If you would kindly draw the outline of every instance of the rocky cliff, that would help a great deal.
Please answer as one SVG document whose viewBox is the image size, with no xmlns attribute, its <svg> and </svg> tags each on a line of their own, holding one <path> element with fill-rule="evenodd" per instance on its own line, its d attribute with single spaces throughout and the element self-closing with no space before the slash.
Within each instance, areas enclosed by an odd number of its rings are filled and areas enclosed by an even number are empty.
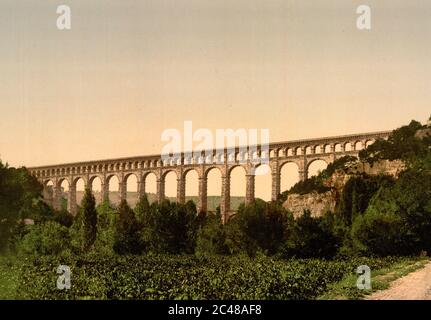
<svg viewBox="0 0 431 320">
<path fill-rule="evenodd" d="M 292 212 L 295 217 L 302 215 L 304 210 L 309 210 L 314 217 L 320 216 L 324 214 L 328 211 L 334 211 L 340 198 L 340 195 L 347 181 L 353 176 L 363 174 L 373 175 L 386 174 L 396 177 L 405 167 L 404 163 L 399 160 L 391 161 L 386 160 L 377 162 L 372 165 L 359 161 L 351 164 L 342 170 L 337 170 L 329 178 L 324 181 L 324 185 L 332 189 L 331 190 L 323 193 L 313 192 L 306 194 L 292 194 L 288 195 L 287 200 L 282 204 L 285 208 Z"/>
</svg>

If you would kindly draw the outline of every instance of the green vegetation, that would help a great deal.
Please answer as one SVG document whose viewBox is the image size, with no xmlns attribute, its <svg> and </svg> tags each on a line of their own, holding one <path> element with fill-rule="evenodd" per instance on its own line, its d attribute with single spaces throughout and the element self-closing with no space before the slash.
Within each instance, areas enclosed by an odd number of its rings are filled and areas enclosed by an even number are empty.
<svg viewBox="0 0 431 320">
<path fill-rule="evenodd" d="M 23 299 L 313 299 L 324 293 L 330 283 L 338 281 L 355 270 L 358 265 L 365 264 L 376 270 L 394 264 L 399 258 L 360 258 L 342 261 L 326 261 L 313 259 L 282 261 L 263 256 L 252 259 L 242 256 L 231 257 L 219 256 L 198 258 L 193 256 L 167 256 L 121 256 L 117 255 L 102 257 L 98 255 L 87 255 L 76 257 L 68 257 L 46 256 L 27 260 L 21 267 L 20 283 L 15 292 L 16 296 Z M 57 278 L 56 269 L 60 263 L 70 265 L 73 278 L 71 291 L 59 291 L 54 285 Z"/>
<path fill-rule="evenodd" d="M 337 300 L 354 299 L 356 300 L 365 298 L 368 295 L 376 291 L 388 289 L 391 282 L 423 267 L 430 261 L 423 257 L 403 257 L 396 260 L 398 261 L 388 266 L 382 266 L 371 269 L 371 290 L 362 290 L 357 288 L 356 283 L 358 279 L 357 274 L 347 274 L 342 280 L 333 283 L 328 286 L 327 291 L 317 298 L 323 300 Z"/>
</svg>

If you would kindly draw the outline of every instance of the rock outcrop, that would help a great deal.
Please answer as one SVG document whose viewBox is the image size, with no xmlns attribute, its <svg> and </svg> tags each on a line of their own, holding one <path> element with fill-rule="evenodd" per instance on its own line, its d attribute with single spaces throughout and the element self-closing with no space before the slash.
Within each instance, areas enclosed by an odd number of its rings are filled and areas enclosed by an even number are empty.
<svg viewBox="0 0 431 320">
<path fill-rule="evenodd" d="M 302 195 L 296 194 L 289 195 L 283 206 L 291 212 L 292 212 L 295 218 L 296 218 L 303 214 L 304 210 L 306 209 L 310 211 L 313 217 L 317 217 L 322 215 L 329 211 L 334 211 L 337 204 L 338 195 L 336 191 L 332 190 L 327 192 L 321 193 L 314 192 Z"/>
<path fill-rule="evenodd" d="M 405 169 L 405 164 L 399 160 L 389 161 L 388 159 L 371 164 L 359 161 L 351 164 L 342 170 L 335 171 L 333 175 L 324 181 L 324 185 L 332 189 L 331 190 L 323 193 L 313 192 L 306 194 L 292 194 L 288 195 L 287 199 L 282 205 L 296 217 L 297 217 L 303 214 L 304 210 L 309 210 L 312 216 L 316 217 L 321 216 L 328 211 L 334 211 L 339 201 L 342 190 L 349 179 L 353 176 L 363 174 L 374 175 L 385 174 L 390 175 L 395 177 L 399 175 L 401 171 Z"/>
</svg>

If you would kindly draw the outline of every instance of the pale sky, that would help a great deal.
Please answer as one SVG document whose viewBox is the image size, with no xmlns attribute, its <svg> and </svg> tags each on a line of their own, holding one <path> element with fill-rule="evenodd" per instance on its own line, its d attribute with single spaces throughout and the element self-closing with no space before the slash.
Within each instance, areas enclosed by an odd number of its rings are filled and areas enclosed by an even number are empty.
<svg viewBox="0 0 431 320">
<path fill-rule="evenodd" d="M 2 0 L 0 4 L 0 106 L 0 159 L 14 166 L 30 166 L 160 153 L 164 144 L 161 140 L 161 132 L 168 128 L 182 129 L 184 121 L 191 120 L 195 129 L 242 128 L 270 129 L 270 141 L 277 141 L 392 129 L 415 119 L 423 122 L 430 116 L 431 34 L 431 2 L 427 0 L 380 0 L 376 1 L 318 0 L 309 1 L 291 0 L 143 0 L 139 1 L 89 0 Z M 356 28 L 356 8 L 362 4 L 370 5 L 372 12 L 372 30 L 362 32 Z M 72 30 L 60 31 L 56 28 L 57 7 L 60 3 L 70 5 L 72 12 Z"/>
</svg>

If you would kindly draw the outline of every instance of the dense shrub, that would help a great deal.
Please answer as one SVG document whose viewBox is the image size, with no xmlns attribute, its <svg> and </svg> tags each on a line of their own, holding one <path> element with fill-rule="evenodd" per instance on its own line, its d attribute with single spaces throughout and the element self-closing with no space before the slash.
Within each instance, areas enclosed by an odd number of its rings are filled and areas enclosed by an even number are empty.
<svg viewBox="0 0 431 320">
<path fill-rule="evenodd" d="M 257 199 L 249 205 L 242 204 L 239 208 L 237 214 L 230 220 L 226 226 L 226 244 L 231 253 L 246 253 L 250 256 L 254 256 L 259 251 L 264 252 L 271 255 L 276 253 L 288 236 L 289 226 L 293 220 L 292 215 L 288 212 L 278 203 L 267 203 L 261 200 Z"/>
<path fill-rule="evenodd" d="M 35 219 L 38 215 L 42 216 L 47 213 L 44 209 L 48 208 L 38 201 L 41 198 L 42 186 L 25 168 L 14 168 L 4 164 L 0 160 L 0 252 L 7 249 L 15 228 L 19 223 L 21 219 L 31 218 Z M 47 212 L 50 215 L 52 211 Z"/>
<path fill-rule="evenodd" d="M 364 174 L 359 176 L 354 176 L 349 179 L 343 188 L 337 209 L 337 213 L 342 221 L 347 226 L 351 226 L 352 223 L 356 216 L 363 214 L 367 208 L 372 197 L 381 187 L 394 185 L 395 181 L 391 176 L 384 175 L 372 176 Z"/>
<path fill-rule="evenodd" d="M 138 207 L 137 212 L 138 220 L 141 224 L 142 228 L 142 237 L 146 250 L 155 253 L 193 253 L 196 245 L 196 239 L 198 230 L 201 224 L 201 216 L 197 214 L 196 207 L 193 202 L 190 201 L 185 204 L 181 204 L 165 200 L 160 203 L 155 202 L 149 206 L 145 203 L 147 198 L 142 198 Z"/>
<path fill-rule="evenodd" d="M 89 188 L 86 188 L 83 198 L 81 202 L 82 210 L 82 221 L 83 243 L 83 250 L 88 251 L 93 245 L 96 240 L 97 230 L 97 214 L 94 196 Z"/>
<path fill-rule="evenodd" d="M 228 253 L 228 249 L 226 243 L 226 233 L 223 226 L 220 213 L 215 214 L 210 214 L 206 216 L 202 226 L 198 231 L 195 252 L 197 256 L 207 255 L 224 254 Z"/>
<path fill-rule="evenodd" d="M 56 222 L 52 221 L 49 221 L 44 223 L 26 226 L 27 232 L 18 244 L 18 250 L 23 253 L 37 255 L 53 255 L 61 253 L 64 250 L 69 248 L 70 246 L 68 229 Z"/>
<path fill-rule="evenodd" d="M 312 218 L 310 211 L 306 211 L 292 223 L 291 231 L 287 240 L 282 250 L 282 255 L 287 258 L 289 257 L 310 258 L 330 258 L 334 257 L 340 244 L 340 241 L 333 232 L 333 227 L 332 214 L 328 213 L 322 217 Z"/>
<path fill-rule="evenodd" d="M 17 292 L 25 299 L 199 299 L 313 299 L 323 293 L 329 284 L 340 279 L 347 274 L 354 273 L 359 265 L 368 265 L 373 270 L 389 266 L 398 260 L 393 258 L 373 259 L 368 258 L 352 259 L 347 261 L 297 260 L 281 261 L 262 256 L 252 259 L 244 257 L 212 257 L 198 258 L 191 256 L 111 256 L 105 257 L 89 256 L 63 258 L 51 257 L 34 258 L 22 266 L 20 282 Z M 56 269 L 61 263 L 70 266 L 72 273 L 72 288 L 67 291 L 58 290 L 55 285 L 57 277 Z"/>
<path fill-rule="evenodd" d="M 136 219 L 134 211 L 127 204 L 126 200 L 122 200 L 118 208 L 118 219 L 116 223 L 115 236 L 115 240 L 113 248 L 116 253 L 123 254 L 140 254 L 143 250 L 143 243 L 141 238 L 140 229 L 141 229 Z"/>
<path fill-rule="evenodd" d="M 359 155 L 361 160 L 363 160 L 372 163 L 379 160 L 391 160 L 400 159 L 409 163 L 415 161 L 415 159 L 424 157 L 431 152 L 429 148 L 431 142 L 429 138 L 425 139 L 421 139 L 416 136 L 416 131 L 425 127 L 416 121 L 412 121 L 409 125 L 400 128 L 393 131 L 387 140 L 379 139 L 367 148 L 360 151 Z"/>
<path fill-rule="evenodd" d="M 413 254 L 422 251 L 431 252 L 431 174 L 426 172 L 418 172 L 415 170 L 409 169 L 401 174 L 399 178 L 394 185 L 384 186 L 375 194 L 363 216 L 359 216 L 355 219 L 352 231 L 352 236 L 358 248 L 371 254 L 387 255 L 388 254 Z"/>
</svg>

